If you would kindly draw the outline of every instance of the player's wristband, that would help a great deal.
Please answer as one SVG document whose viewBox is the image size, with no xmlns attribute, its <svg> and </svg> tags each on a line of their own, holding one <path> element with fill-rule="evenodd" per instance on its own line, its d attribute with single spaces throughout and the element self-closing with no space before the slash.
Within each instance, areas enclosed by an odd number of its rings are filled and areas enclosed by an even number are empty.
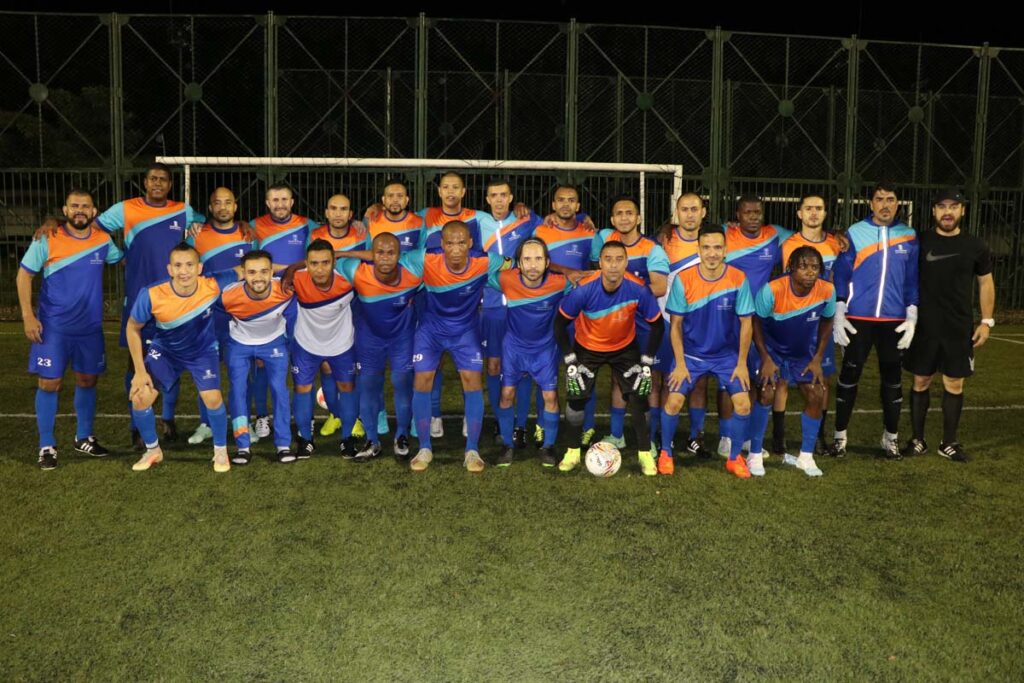
<svg viewBox="0 0 1024 683">
<path fill-rule="evenodd" d="M 648 366 L 652 366 L 655 364 L 655 360 L 653 357 L 646 355 L 641 355 L 641 364 Z"/>
<path fill-rule="evenodd" d="M 980 320 L 981 324 L 987 325 L 990 329 L 995 327 L 995 320 L 992 318 L 985 318 Z"/>
<path fill-rule="evenodd" d="M 577 362 L 577 358 L 575 353 L 569 353 L 563 357 L 563 363 L 568 366 L 568 365 L 572 365 Z"/>
</svg>

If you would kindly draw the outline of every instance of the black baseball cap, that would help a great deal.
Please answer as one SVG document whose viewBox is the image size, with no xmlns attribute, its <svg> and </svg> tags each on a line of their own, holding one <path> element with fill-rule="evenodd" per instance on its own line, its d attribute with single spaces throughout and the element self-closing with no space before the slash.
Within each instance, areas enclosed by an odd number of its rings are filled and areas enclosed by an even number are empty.
<svg viewBox="0 0 1024 683">
<path fill-rule="evenodd" d="M 959 190 L 955 188 L 946 188 L 939 191 L 934 195 L 933 202 L 933 206 L 945 201 L 952 201 L 961 204 L 965 204 L 966 202 L 965 198 Z"/>
</svg>

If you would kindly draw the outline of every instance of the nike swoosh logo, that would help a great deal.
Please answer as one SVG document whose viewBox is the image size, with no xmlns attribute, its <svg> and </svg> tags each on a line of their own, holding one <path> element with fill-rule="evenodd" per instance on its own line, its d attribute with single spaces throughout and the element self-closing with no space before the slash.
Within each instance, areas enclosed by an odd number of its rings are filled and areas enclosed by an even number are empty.
<svg viewBox="0 0 1024 683">
<path fill-rule="evenodd" d="M 926 262 L 932 262 L 950 258 L 960 255 L 957 253 L 938 256 L 929 251 L 926 255 Z"/>
</svg>

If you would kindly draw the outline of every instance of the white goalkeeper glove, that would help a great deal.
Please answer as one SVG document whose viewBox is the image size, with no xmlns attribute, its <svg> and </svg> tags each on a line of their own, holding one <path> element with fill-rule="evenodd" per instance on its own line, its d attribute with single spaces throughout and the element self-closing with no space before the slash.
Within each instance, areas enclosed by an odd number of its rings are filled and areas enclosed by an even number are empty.
<svg viewBox="0 0 1024 683">
<path fill-rule="evenodd" d="M 836 344 L 845 347 L 850 343 L 850 339 L 849 335 L 855 335 L 857 332 L 855 327 L 846 319 L 847 303 L 842 301 L 837 301 L 835 307 L 835 312 L 833 320 L 833 337 Z"/>
<path fill-rule="evenodd" d="M 897 344 L 897 348 L 901 350 L 905 350 L 909 348 L 912 342 L 915 332 L 918 315 L 918 310 L 916 305 L 911 305 L 906 307 L 906 317 L 905 321 L 895 328 L 895 332 L 903 334 Z"/>
<path fill-rule="evenodd" d="M 573 398 L 579 397 L 585 394 L 587 382 L 595 377 L 593 372 L 583 364 L 577 362 L 576 353 L 571 353 L 564 356 L 563 361 L 566 366 L 566 387 L 568 395 Z"/>
<path fill-rule="evenodd" d="M 645 397 L 650 394 L 652 386 L 652 367 L 655 363 L 655 359 L 644 354 L 641 358 L 641 364 L 633 366 L 626 371 L 623 376 L 627 380 L 633 377 L 632 391 L 640 397 Z"/>
</svg>

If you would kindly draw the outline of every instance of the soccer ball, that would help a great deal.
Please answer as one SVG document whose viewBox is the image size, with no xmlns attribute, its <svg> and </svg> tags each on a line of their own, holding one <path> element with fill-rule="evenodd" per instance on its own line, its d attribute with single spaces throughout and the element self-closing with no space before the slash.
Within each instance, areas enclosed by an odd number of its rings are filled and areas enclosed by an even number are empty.
<svg viewBox="0 0 1024 683">
<path fill-rule="evenodd" d="M 618 471 L 621 465 L 621 455 L 619 451 L 614 445 L 604 442 L 598 442 L 591 446 L 586 453 L 585 462 L 587 470 L 596 477 L 610 477 Z"/>
<path fill-rule="evenodd" d="M 322 387 L 318 389 L 316 395 L 316 402 L 319 407 L 324 410 L 328 410 Z"/>
</svg>

